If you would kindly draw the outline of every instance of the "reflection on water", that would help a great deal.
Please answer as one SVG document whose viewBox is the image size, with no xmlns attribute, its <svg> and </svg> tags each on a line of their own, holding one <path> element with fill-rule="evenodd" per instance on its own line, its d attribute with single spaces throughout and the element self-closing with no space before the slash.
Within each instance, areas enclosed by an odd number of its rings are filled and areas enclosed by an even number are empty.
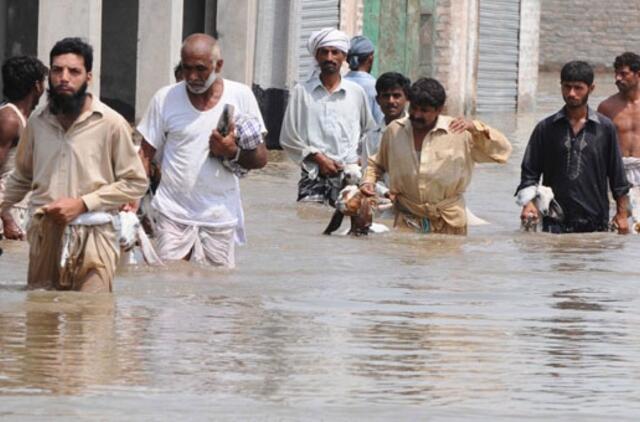
<svg viewBox="0 0 640 422">
<path fill-rule="evenodd" d="M 559 92 L 543 92 L 546 105 L 538 113 L 482 116 L 507 133 L 514 144 L 514 155 L 507 166 L 479 165 L 466 197 L 469 208 L 491 225 L 472 227 L 467 238 L 390 233 L 358 238 L 320 235 L 331 217 L 331 210 L 294 203 L 298 171 L 278 153 L 268 167 L 241 181 L 250 243 L 239 250 L 237 271 L 220 271 L 179 263 L 164 270 L 131 269 L 118 275 L 113 296 L 24 291 L 26 245 L 0 241 L 5 253 L 0 259 L 0 415 L 14 419 L 83 418 L 125 420 L 208 419 L 202 415 L 251 420 L 269 418 L 280 420 L 321 419 L 424 419 L 424 415 L 465 419 L 576 419 L 634 418 L 640 409 L 638 391 L 640 375 L 638 296 L 640 238 L 606 233 L 561 236 L 520 232 L 513 194 L 519 179 L 519 164 L 534 122 L 558 107 Z M 556 90 L 555 76 L 545 81 Z"/>
</svg>

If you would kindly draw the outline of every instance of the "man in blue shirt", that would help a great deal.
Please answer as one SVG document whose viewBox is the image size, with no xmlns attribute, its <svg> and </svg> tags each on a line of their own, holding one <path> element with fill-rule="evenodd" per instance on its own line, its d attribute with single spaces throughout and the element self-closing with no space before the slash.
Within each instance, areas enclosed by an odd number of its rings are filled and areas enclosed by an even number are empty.
<svg viewBox="0 0 640 422">
<path fill-rule="evenodd" d="M 367 95 L 371 112 L 376 123 L 380 123 L 384 116 L 376 100 L 376 79 L 370 74 L 373 64 L 375 47 L 372 42 L 365 36 L 356 36 L 351 39 L 350 46 L 347 57 L 347 61 L 350 71 L 345 75 L 345 79 L 355 82 L 362 87 Z"/>
</svg>

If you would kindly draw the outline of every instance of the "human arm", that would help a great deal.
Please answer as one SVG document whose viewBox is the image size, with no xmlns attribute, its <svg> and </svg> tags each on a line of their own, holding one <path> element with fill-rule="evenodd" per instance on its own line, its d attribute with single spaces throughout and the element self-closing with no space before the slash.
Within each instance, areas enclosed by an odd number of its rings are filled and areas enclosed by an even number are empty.
<svg viewBox="0 0 640 422">
<path fill-rule="evenodd" d="M 492 162 L 505 163 L 510 155 L 512 150 L 511 145 L 505 136 L 499 131 L 477 120 L 471 120 L 458 117 L 453 120 L 450 124 L 450 130 L 454 133 L 461 133 L 467 131 L 471 136 L 471 151 L 472 157 L 475 162 Z"/>
<path fill-rule="evenodd" d="M 521 166 L 521 179 L 520 184 L 516 190 L 516 195 L 522 190 L 539 184 L 542 173 L 542 161 L 543 155 L 542 146 L 542 134 L 543 130 L 540 123 L 534 130 L 527 145 Z M 525 220 L 531 217 L 535 220 L 539 220 L 539 213 L 533 201 L 529 201 L 528 203 L 524 204 L 521 213 L 521 219 Z"/>
<path fill-rule="evenodd" d="M 380 141 L 380 146 L 377 153 L 368 158 L 367 166 L 360 187 L 362 192 L 366 195 L 371 196 L 375 195 L 375 184 L 381 179 L 388 169 L 389 144 L 392 134 L 390 130 L 385 130 Z"/>
<path fill-rule="evenodd" d="M 263 168 L 266 165 L 268 157 L 267 150 L 263 139 L 264 133 L 263 128 L 258 118 L 245 115 L 239 117 L 235 122 L 231 122 L 228 136 L 222 136 L 217 129 L 213 130 L 209 139 L 210 145 L 210 150 L 212 155 L 222 159 L 223 164 L 238 176 L 244 176 L 248 170 Z"/>
<path fill-rule="evenodd" d="M 3 168 L 7 161 L 9 156 L 9 152 L 19 138 L 20 134 L 20 123 L 17 117 L 15 117 L 15 113 L 10 114 L 1 112 L 2 124 L 0 124 L 0 169 Z"/>
<path fill-rule="evenodd" d="M 92 192 L 85 194 L 81 198 L 85 205 L 87 211 L 91 211 L 117 208 L 123 204 L 135 201 L 142 197 L 147 189 L 148 183 L 143 163 L 139 156 L 131 137 L 131 132 L 127 123 L 123 119 L 113 123 L 106 146 L 110 150 L 107 155 L 111 162 L 113 173 L 111 182 L 104 185 Z"/>
<path fill-rule="evenodd" d="M 619 234 L 627 234 L 629 231 L 628 216 L 629 203 L 628 196 L 628 192 L 631 186 L 627 180 L 620 152 L 617 136 L 617 132 L 612 125 L 609 129 L 609 161 L 607 164 L 607 174 L 612 195 L 616 202 L 616 213 L 612 221 L 617 228 Z"/>
<path fill-rule="evenodd" d="M 0 214 L 4 215 L 12 206 L 21 201 L 32 188 L 33 168 L 33 138 L 31 128 L 29 124 L 22 133 L 17 147 L 15 159 L 15 169 L 5 178 L 4 183 L 3 197 L 0 205 Z"/>
</svg>

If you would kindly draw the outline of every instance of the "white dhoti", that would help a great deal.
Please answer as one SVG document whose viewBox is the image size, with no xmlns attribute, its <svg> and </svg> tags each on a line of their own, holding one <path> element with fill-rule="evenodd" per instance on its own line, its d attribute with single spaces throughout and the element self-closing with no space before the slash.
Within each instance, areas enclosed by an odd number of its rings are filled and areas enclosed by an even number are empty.
<svg viewBox="0 0 640 422">
<path fill-rule="evenodd" d="M 162 260 L 181 260 L 188 257 L 190 261 L 225 267 L 231 269 L 235 267 L 235 226 L 229 227 L 208 227 L 183 224 L 172 220 L 159 212 L 156 217 L 156 236 L 158 252 Z"/>
<path fill-rule="evenodd" d="M 631 214 L 633 222 L 634 223 L 632 228 L 634 232 L 640 231 L 640 207 L 640 158 L 634 157 L 622 157 L 625 172 L 627 179 L 632 186 L 629 192 L 629 203 L 631 210 Z"/>
<path fill-rule="evenodd" d="M 636 186 L 640 186 L 640 158 L 636 157 L 622 157 L 624 167 L 627 179 L 631 185 Z"/>
</svg>

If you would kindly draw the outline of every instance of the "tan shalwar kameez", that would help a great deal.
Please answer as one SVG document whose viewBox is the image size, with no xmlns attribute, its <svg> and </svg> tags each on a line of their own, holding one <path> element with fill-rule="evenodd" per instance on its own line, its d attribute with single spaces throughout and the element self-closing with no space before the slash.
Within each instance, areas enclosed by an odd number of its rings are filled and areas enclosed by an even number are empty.
<svg viewBox="0 0 640 422">
<path fill-rule="evenodd" d="M 389 125 L 383 135 L 378 153 L 369 159 L 363 183 L 374 183 L 387 173 L 389 177 L 389 187 L 392 195 L 396 195 L 396 227 L 413 228 L 419 231 L 449 234 L 467 234 L 467 219 L 465 209 L 464 193 L 471 180 L 474 165 L 478 162 L 492 162 L 505 163 L 510 154 L 511 145 L 503 134 L 478 121 L 474 121 L 474 130 L 456 134 L 450 132 L 449 125 L 453 119 L 448 116 L 440 115 L 434 128 L 425 136 L 420 153 L 415 150 L 412 125 L 408 117 L 396 120 Z"/>
<path fill-rule="evenodd" d="M 81 198 L 89 211 L 116 211 L 120 205 L 142 197 L 147 187 L 146 175 L 131 137 L 131 130 L 125 119 L 93 96 L 90 110 L 83 112 L 66 132 L 46 106 L 30 118 L 17 147 L 16 168 L 7 181 L 4 200 L 0 205 L 0 209 L 5 209 L 18 202 L 32 189 L 30 208 L 35 211 L 28 229 L 27 237 L 30 245 L 28 288 L 69 289 L 96 292 L 112 291 L 112 282 L 119 254 L 115 230 L 111 224 L 96 226 L 73 226 L 69 264 L 62 272 L 60 264 L 63 228 L 42 212 L 41 207 L 61 198 Z"/>
</svg>

